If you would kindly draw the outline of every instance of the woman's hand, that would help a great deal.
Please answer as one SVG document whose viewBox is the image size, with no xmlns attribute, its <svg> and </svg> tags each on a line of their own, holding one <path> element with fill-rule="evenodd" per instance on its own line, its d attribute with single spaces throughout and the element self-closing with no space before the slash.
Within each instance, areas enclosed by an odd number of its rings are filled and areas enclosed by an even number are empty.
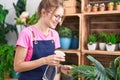
<svg viewBox="0 0 120 80">
<path fill-rule="evenodd" d="M 67 75 L 71 75 L 70 69 L 73 68 L 71 66 L 67 65 L 61 65 L 60 67 L 60 71 L 65 74 Z"/>
<path fill-rule="evenodd" d="M 51 55 L 44 58 L 47 59 L 45 61 L 47 65 L 58 66 L 60 63 L 61 62 L 65 61 L 65 57 L 63 56 L 55 55 Z"/>
</svg>

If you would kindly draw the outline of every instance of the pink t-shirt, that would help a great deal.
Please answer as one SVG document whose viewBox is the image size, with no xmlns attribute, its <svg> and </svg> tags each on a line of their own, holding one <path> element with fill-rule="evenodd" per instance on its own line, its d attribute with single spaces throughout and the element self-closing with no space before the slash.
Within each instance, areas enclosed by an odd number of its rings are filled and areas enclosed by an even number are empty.
<svg viewBox="0 0 120 80">
<path fill-rule="evenodd" d="M 16 44 L 17 47 L 18 45 L 24 47 L 28 49 L 27 55 L 25 59 L 25 61 L 29 61 L 31 59 L 33 50 L 33 40 L 45 40 L 49 40 L 53 39 L 55 44 L 55 48 L 59 48 L 60 46 L 60 41 L 59 36 L 57 31 L 53 29 L 50 29 L 49 34 L 47 35 L 45 35 L 39 31 L 38 30 L 36 27 L 32 26 L 24 28 L 20 34 Z M 33 37 L 32 30 L 34 32 L 35 38 L 33 39 Z M 51 33 L 52 31 L 53 37 L 52 39 Z"/>
</svg>

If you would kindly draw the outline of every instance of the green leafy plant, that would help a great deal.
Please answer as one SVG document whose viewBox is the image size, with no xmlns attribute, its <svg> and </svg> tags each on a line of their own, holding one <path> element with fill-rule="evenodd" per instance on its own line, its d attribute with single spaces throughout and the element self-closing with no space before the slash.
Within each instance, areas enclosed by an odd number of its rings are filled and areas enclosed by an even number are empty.
<svg viewBox="0 0 120 80">
<path fill-rule="evenodd" d="M 103 3 L 102 3 L 98 6 L 101 7 L 105 8 L 105 4 Z"/>
<path fill-rule="evenodd" d="M 111 35 L 110 33 L 106 39 L 106 43 L 111 44 L 116 44 L 117 41 L 116 36 L 115 34 L 111 33 Z"/>
<path fill-rule="evenodd" d="M 4 73 L 7 71 L 8 74 L 11 75 L 13 71 L 13 65 L 14 55 L 14 51 L 15 47 L 11 45 L 3 44 L 5 45 L 1 45 L 0 48 L 0 80 L 4 80 Z"/>
<path fill-rule="evenodd" d="M 16 16 L 19 17 L 23 11 L 26 11 L 26 0 L 18 0 L 16 4 L 14 2 L 13 5 L 16 12 Z"/>
<path fill-rule="evenodd" d="M 110 6 L 114 6 L 114 2 L 110 2 L 106 5 Z"/>
<path fill-rule="evenodd" d="M 37 13 L 36 11 L 31 17 L 28 17 L 26 25 L 27 24 L 28 25 L 32 25 L 38 22 L 38 21 L 40 17 Z"/>
<path fill-rule="evenodd" d="M 93 64 L 93 66 L 87 65 L 82 65 L 76 66 L 75 64 L 71 70 L 72 76 L 76 78 L 77 76 L 77 78 L 81 78 L 84 77 L 85 79 L 86 80 L 119 80 L 120 78 L 120 56 L 119 56 L 109 63 L 109 67 L 105 67 L 97 60 L 93 57 L 89 55 L 87 57 Z"/>
<path fill-rule="evenodd" d="M 90 34 L 88 37 L 87 42 L 90 43 L 94 43 L 98 40 L 97 39 L 95 34 Z"/>
<path fill-rule="evenodd" d="M 75 29 L 73 29 L 72 32 L 72 38 L 79 38 L 79 31 Z"/>
<path fill-rule="evenodd" d="M 120 34 L 116 34 L 115 37 L 116 35 L 116 43 L 120 43 Z"/>
<path fill-rule="evenodd" d="M 115 3 L 115 5 L 120 5 L 120 0 L 117 0 Z"/>
<path fill-rule="evenodd" d="M 105 42 L 108 36 L 107 33 L 103 32 L 101 32 L 98 34 L 98 38 L 99 42 Z"/>
<path fill-rule="evenodd" d="M 62 26 L 62 27 L 59 28 L 58 31 L 60 37 L 65 37 L 72 38 L 72 30 L 70 28 Z"/>
<path fill-rule="evenodd" d="M 6 34 L 10 31 L 15 31 L 16 33 L 16 30 L 15 25 L 9 24 L 5 22 L 6 18 L 6 17 L 8 14 L 8 10 L 2 7 L 4 6 L 0 4 L 0 46 L 2 44 L 6 44 L 7 42 L 6 37 L 5 39 Z"/>
<path fill-rule="evenodd" d="M 93 5 L 89 4 L 85 7 L 88 8 L 92 8 L 92 6 Z"/>
</svg>

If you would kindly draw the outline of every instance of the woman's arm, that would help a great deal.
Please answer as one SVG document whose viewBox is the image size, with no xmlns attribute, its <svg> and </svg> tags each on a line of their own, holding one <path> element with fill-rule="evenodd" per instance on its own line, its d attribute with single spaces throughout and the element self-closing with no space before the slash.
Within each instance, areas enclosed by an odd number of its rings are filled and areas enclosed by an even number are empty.
<svg viewBox="0 0 120 80">
<path fill-rule="evenodd" d="M 27 48 L 21 47 L 22 46 L 17 46 L 16 49 L 14 61 L 14 70 L 17 72 L 19 72 L 31 70 L 38 67 L 46 64 L 46 62 L 44 58 L 36 59 L 38 60 L 29 61 L 25 61 L 25 58 L 27 54 Z"/>
<path fill-rule="evenodd" d="M 57 55 L 52 55 L 45 57 L 41 58 L 31 61 L 25 61 L 25 58 L 27 54 L 27 48 L 21 47 L 22 46 L 17 46 L 16 49 L 14 61 L 14 69 L 16 72 L 20 72 L 27 71 L 34 69 L 43 65 L 47 65 L 45 64 L 49 65 L 56 66 L 58 65 L 60 61 L 65 61 L 65 57 Z"/>
</svg>

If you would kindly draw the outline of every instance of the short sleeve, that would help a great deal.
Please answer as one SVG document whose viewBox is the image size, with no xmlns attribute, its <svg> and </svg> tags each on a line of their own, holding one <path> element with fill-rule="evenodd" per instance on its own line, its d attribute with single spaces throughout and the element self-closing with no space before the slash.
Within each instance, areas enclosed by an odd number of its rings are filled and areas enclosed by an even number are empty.
<svg viewBox="0 0 120 80">
<path fill-rule="evenodd" d="M 23 47 L 28 48 L 30 44 L 30 32 L 29 34 L 30 31 L 26 28 L 24 28 L 20 34 L 16 44 L 17 47 L 18 45 Z"/>
<path fill-rule="evenodd" d="M 57 31 L 53 32 L 55 33 L 54 36 L 55 45 L 55 49 L 60 48 L 60 40 L 59 35 Z"/>
</svg>

